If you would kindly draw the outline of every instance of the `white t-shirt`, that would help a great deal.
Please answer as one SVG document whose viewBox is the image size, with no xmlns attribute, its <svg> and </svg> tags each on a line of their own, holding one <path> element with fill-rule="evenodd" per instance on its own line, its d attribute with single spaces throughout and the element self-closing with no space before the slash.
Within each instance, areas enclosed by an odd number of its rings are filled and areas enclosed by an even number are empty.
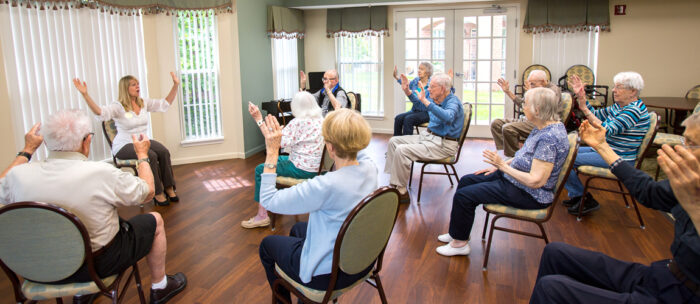
<svg viewBox="0 0 700 304">
<path fill-rule="evenodd" d="M 131 111 L 126 112 L 122 104 L 116 101 L 108 105 L 101 108 L 101 115 L 97 118 L 103 121 L 114 120 L 117 132 L 112 144 L 112 154 L 114 155 L 126 145 L 132 143 L 131 134 L 147 133 L 149 120 L 149 116 L 148 112 L 166 112 L 170 105 L 165 99 L 155 99 L 143 98 L 144 106 L 138 114 Z"/>
</svg>

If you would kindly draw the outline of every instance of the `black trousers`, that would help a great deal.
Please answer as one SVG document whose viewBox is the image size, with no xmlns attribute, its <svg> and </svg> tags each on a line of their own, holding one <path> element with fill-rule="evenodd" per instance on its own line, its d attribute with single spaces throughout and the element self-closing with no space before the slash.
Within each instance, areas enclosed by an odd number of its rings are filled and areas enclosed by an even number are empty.
<svg viewBox="0 0 700 304">
<path fill-rule="evenodd" d="M 154 178 L 155 194 L 159 194 L 163 193 L 164 189 L 168 187 L 175 187 L 175 183 L 171 163 L 170 154 L 166 147 L 157 141 L 150 139 L 151 145 L 148 153 L 148 157 L 150 161 L 150 165 Z M 132 144 L 127 144 L 119 150 L 115 156 L 120 159 L 135 159 L 137 157 Z"/>
<path fill-rule="evenodd" d="M 419 112 L 413 112 L 409 111 L 401 114 L 399 114 L 395 117 L 394 130 L 394 136 L 412 135 L 414 130 L 415 126 L 419 125 L 423 123 L 429 122 L 429 115 L 427 111 Z"/>
<path fill-rule="evenodd" d="M 582 249 L 562 243 L 551 243 L 546 246 L 542 255 L 536 283 L 529 303 L 594 303 L 598 304 L 611 303 L 699 303 L 700 299 L 696 296 L 672 274 L 666 265 L 668 260 L 654 262 L 650 266 L 617 260 L 601 253 Z"/>
<path fill-rule="evenodd" d="M 276 264 L 291 278 L 295 281 L 303 285 L 314 289 L 323 290 L 327 289 L 331 278 L 331 274 L 317 275 L 312 277 L 310 282 L 304 284 L 299 277 L 301 252 L 306 235 L 307 226 L 307 222 L 299 222 L 292 227 L 289 237 L 276 235 L 266 236 L 260 244 L 259 252 L 262 264 L 265 270 L 267 278 L 271 288 L 277 277 L 274 270 Z M 336 289 L 344 288 L 351 285 L 366 275 L 375 266 L 371 264 L 368 268 L 357 274 L 350 275 L 340 271 L 337 280 Z M 279 292 L 291 302 L 290 292 L 281 286 Z"/>
<path fill-rule="evenodd" d="M 536 201 L 530 194 L 516 186 L 504 178 L 502 171 L 497 171 L 489 175 L 479 174 L 480 175 L 471 174 L 463 176 L 459 181 L 458 188 L 454 195 L 449 227 L 449 233 L 452 238 L 458 240 L 468 240 L 470 235 L 474 220 L 476 208 L 482 204 L 500 204 L 515 207 L 521 209 L 540 209 L 548 207 Z"/>
</svg>

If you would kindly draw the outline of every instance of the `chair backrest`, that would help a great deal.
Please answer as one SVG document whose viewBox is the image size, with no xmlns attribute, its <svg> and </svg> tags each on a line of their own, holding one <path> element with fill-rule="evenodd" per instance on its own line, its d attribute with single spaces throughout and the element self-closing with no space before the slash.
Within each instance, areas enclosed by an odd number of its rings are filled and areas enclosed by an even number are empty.
<svg viewBox="0 0 700 304">
<path fill-rule="evenodd" d="M 106 121 L 102 121 L 102 125 L 103 133 L 111 149 L 113 141 L 113 140 L 117 133 L 117 131 L 116 126 L 114 120 L 110 120 Z"/>
<path fill-rule="evenodd" d="M 551 73 L 548 68 L 543 65 L 538 64 L 534 64 L 529 66 L 523 71 L 523 73 L 521 77 L 521 82 L 524 86 L 526 80 L 530 73 L 534 70 L 541 70 L 545 72 L 546 73 L 547 81 L 551 81 Z"/>
<path fill-rule="evenodd" d="M 647 151 L 654 139 L 659 128 L 658 123 L 658 115 L 654 112 L 650 112 L 649 115 L 650 116 L 649 123 L 649 127 L 643 138 L 638 150 L 636 157 L 635 163 L 635 167 L 640 170 L 642 161 Z"/>
<path fill-rule="evenodd" d="M 558 198 L 562 191 L 565 187 L 564 186 L 573 167 L 573 164 L 577 154 L 579 146 L 579 140 L 577 132 L 568 133 L 569 150 L 566 158 L 562 166 L 554 188 L 554 200 L 550 206 L 550 208 L 554 208 Z M 548 221 L 552 214 L 551 209 L 550 210 L 547 215 L 542 221 Z"/>
<path fill-rule="evenodd" d="M 469 103 L 465 102 L 464 104 L 463 102 L 464 119 L 462 131 L 461 131 L 459 139 L 459 143 L 456 157 L 455 158 L 455 162 L 457 162 L 461 153 L 461 149 L 464 141 L 468 132 L 471 120 L 472 112 L 472 105 Z"/>
<path fill-rule="evenodd" d="M 357 97 L 355 93 L 353 92 L 347 92 L 346 94 L 348 98 L 350 105 L 350 109 L 356 110 L 357 108 Z"/>
<path fill-rule="evenodd" d="M 685 98 L 689 98 L 700 99 L 700 85 L 697 85 L 695 86 L 686 92 Z M 696 106 L 696 111 L 698 108 L 698 106 Z M 695 110 L 694 112 L 696 112 Z"/>
<path fill-rule="evenodd" d="M 567 122 L 571 115 L 570 114 L 572 110 L 572 95 L 567 92 L 562 92 L 561 95 L 561 107 L 562 111 L 561 115 L 561 121 L 565 126 Z"/>
<path fill-rule="evenodd" d="M 584 65 L 572 65 L 566 72 L 566 84 L 568 84 L 569 77 L 576 74 L 580 78 L 584 85 L 591 85 L 595 84 L 595 77 L 592 70 L 588 67 Z"/>
<path fill-rule="evenodd" d="M 31 202 L 23 202 L 10 204 L 0 209 L 0 262 L 15 274 L 27 279 L 38 282 L 52 282 L 67 278 L 80 268 L 87 257 L 91 257 L 91 250 L 89 237 L 86 229 L 82 223 L 76 216 L 61 208 L 50 204 Z"/>
<path fill-rule="evenodd" d="M 320 162 L 320 167 L 319 165 L 318 173 L 319 175 L 323 173 L 324 172 L 332 171 L 334 164 L 334 160 L 331 158 L 329 153 L 325 145 L 324 143 L 324 145 L 322 155 Z"/>
</svg>

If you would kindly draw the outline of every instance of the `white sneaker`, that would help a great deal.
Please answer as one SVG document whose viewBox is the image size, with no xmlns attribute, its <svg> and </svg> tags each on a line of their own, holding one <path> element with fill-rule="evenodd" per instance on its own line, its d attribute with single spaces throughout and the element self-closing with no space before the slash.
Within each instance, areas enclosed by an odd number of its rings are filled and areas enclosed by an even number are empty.
<svg viewBox="0 0 700 304">
<path fill-rule="evenodd" d="M 449 244 L 447 244 L 436 248 L 437 253 L 444 256 L 468 255 L 469 255 L 470 251 L 470 247 L 468 243 L 465 246 L 457 248 L 453 247 Z"/>
<path fill-rule="evenodd" d="M 446 233 L 438 236 L 438 241 L 442 242 L 447 243 L 451 242 L 453 239 L 449 234 L 450 233 Z"/>
</svg>

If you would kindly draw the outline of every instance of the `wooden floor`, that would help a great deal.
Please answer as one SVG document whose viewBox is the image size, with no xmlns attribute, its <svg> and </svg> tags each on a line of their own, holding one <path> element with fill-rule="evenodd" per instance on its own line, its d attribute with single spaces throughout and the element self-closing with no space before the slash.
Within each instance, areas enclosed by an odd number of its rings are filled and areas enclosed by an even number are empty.
<svg viewBox="0 0 700 304">
<path fill-rule="evenodd" d="M 271 295 L 258 255 L 259 242 L 266 236 L 273 234 L 287 235 L 294 222 L 294 216 L 283 216 L 275 232 L 262 228 L 248 230 L 240 227 L 240 222 L 254 215 L 257 207 L 253 200 L 253 172 L 256 165 L 265 159 L 261 153 L 250 158 L 183 165 L 174 167 L 181 202 L 167 207 L 145 206 L 144 211 L 159 211 L 165 220 L 168 242 L 167 273 L 184 272 L 190 280 L 187 288 L 169 303 L 269 303 Z M 438 255 L 434 249 L 441 244 L 435 238 L 447 230 L 453 192 L 446 177 L 436 175 L 424 177 L 422 204 L 416 204 L 418 174 L 416 169 L 411 204 L 402 205 L 394 232 L 388 245 L 381 274 L 389 302 L 396 303 L 527 303 L 534 284 L 540 257 L 544 244 L 542 240 L 495 231 L 488 271 L 482 271 L 485 243 L 480 241 L 485 213 L 479 207 L 470 242 L 472 250 L 470 256 L 449 258 Z M 560 204 L 545 227 L 550 239 L 604 252 L 616 258 L 644 263 L 670 257 L 669 248 L 673 235 L 671 222 L 662 214 L 642 207 L 642 214 L 646 222 L 646 230 L 640 229 L 633 209 L 626 209 L 620 197 L 609 193 L 593 192 L 603 208 L 578 222 Z M 457 169 L 460 176 L 488 166 L 482 161 L 481 152 L 484 148 L 494 149 L 493 141 L 487 140 L 466 140 Z M 378 293 L 370 286 L 364 283 L 340 298 L 340 303 L 380 303 Z M 382 173 L 388 135 L 375 135 L 369 148 L 378 167 Z M 0 304 L 13 303 L 11 285 L 4 275 L 0 275 Z M 150 286 L 150 277 L 145 260 L 139 263 L 145 286 Z M 120 210 L 120 214 L 127 218 L 141 212 L 137 206 Z M 126 303 L 139 303 L 133 284 L 128 291 Z M 535 226 L 513 222 L 512 226 L 535 231 Z M 388 175 L 380 173 L 380 185 L 388 184 Z M 108 303 L 104 297 L 97 303 Z"/>
</svg>

